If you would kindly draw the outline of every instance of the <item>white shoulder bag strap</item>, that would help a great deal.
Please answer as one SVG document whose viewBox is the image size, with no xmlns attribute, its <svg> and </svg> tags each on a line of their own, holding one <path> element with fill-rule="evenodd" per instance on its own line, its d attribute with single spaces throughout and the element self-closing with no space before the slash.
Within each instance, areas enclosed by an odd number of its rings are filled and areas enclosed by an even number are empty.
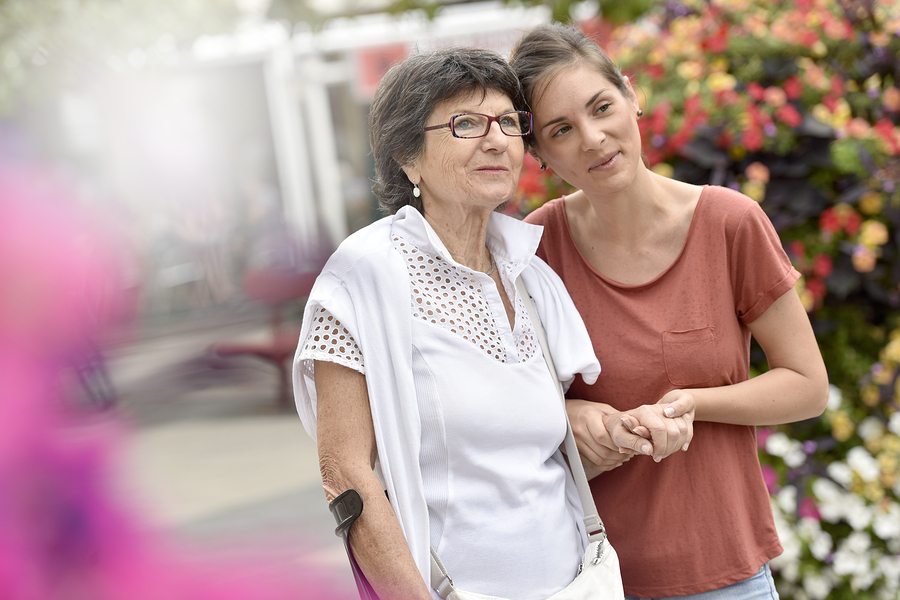
<svg viewBox="0 0 900 600">
<path fill-rule="evenodd" d="M 542 350 L 544 359 L 563 405 L 567 428 L 564 443 L 566 457 L 576 485 L 583 509 L 583 520 L 590 542 L 600 542 L 601 548 L 607 537 L 604 525 L 599 516 L 577 448 L 565 408 L 565 397 L 551 355 L 542 322 L 531 297 L 527 291 L 520 276 L 516 280 L 516 288 L 525 305 Z M 446 599 L 454 590 L 453 583 L 446 569 L 432 547 L 431 552 L 431 585 L 441 598 Z"/>
<path fill-rule="evenodd" d="M 578 490 L 584 513 L 584 525 L 591 542 L 598 541 L 603 542 L 606 538 L 605 526 L 599 516 L 577 448 L 565 408 L 565 399 L 561 383 L 554 365 L 543 325 L 532 299 L 519 276 L 516 281 L 516 288 L 526 307 L 534 329 L 537 336 L 548 368 L 552 379 L 555 384 L 566 415 L 567 429 L 564 444 L 568 463 Z"/>
</svg>

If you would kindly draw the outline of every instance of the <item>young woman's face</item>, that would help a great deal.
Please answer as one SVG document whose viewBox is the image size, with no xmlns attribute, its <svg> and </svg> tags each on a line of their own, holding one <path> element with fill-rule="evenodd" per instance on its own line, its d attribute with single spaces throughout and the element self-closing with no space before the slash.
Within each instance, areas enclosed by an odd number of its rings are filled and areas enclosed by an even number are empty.
<svg viewBox="0 0 900 600">
<path fill-rule="evenodd" d="M 425 146 L 421 155 L 404 169 L 412 182 L 419 184 L 426 210 L 430 204 L 459 204 L 492 210 L 514 196 L 524 157 L 524 140 L 520 137 L 510 137 L 501 132 L 499 124 L 492 122 L 487 136 L 470 139 L 453 138 L 449 128 L 440 128 L 426 132 Z M 483 98 L 481 92 L 464 94 L 442 102 L 433 110 L 427 122 L 428 126 L 448 123 L 453 115 L 464 113 L 480 113 L 492 116 L 498 116 L 514 110 L 512 101 L 507 95 L 495 90 L 488 90 Z"/>
<path fill-rule="evenodd" d="M 593 67 L 583 64 L 576 64 L 561 71 L 539 87 L 534 101 L 535 151 L 540 158 L 567 182 L 589 194 L 621 191 L 633 181 L 642 160 L 640 134 L 637 124 L 638 105 L 632 93 L 627 97 L 609 80 Z"/>
</svg>

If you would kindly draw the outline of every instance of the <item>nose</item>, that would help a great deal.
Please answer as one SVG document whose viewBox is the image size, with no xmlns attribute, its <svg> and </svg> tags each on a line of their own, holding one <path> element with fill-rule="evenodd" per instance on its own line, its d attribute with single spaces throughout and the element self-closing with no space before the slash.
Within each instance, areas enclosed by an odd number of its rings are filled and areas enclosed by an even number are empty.
<svg viewBox="0 0 900 600">
<path fill-rule="evenodd" d="M 490 123 L 487 135 L 481 138 L 483 147 L 486 150 L 494 149 L 492 150 L 503 151 L 508 147 L 510 137 L 503 133 L 498 122 L 494 122 Z"/>
<path fill-rule="evenodd" d="M 590 123 L 583 127 L 582 128 L 582 150 L 586 151 L 599 149 L 605 141 L 607 136 L 603 128 L 596 123 Z"/>
</svg>

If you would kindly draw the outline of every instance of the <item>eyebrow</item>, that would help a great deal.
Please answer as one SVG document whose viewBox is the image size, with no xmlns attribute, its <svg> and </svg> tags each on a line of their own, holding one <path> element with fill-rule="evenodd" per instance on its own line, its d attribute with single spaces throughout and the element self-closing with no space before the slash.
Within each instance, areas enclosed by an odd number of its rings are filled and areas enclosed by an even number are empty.
<svg viewBox="0 0 900 600">
<path fill-rule="evenodd" d="M 608 91 L 605 87 L 590 97 L 590 98 L 585 104 L 585 109 L 589 109 L 596 101 L 601 95 Z M 566 120 L 568 118 L 565 116 L 561 116 L 556 118 L 549 121 L 542 126 L 541 129 L 545 129 L 547 127 Z"/>
</svg>

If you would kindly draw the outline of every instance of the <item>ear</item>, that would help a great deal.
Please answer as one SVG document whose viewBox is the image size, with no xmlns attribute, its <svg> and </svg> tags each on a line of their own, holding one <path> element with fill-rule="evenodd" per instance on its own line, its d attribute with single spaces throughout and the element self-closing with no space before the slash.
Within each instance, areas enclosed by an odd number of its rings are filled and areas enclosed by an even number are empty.
<svg viewBox="0 0 900 600">
<path fill-rule="evenodd" d="M 421 182 L 421 174 L 416 161 L 414 163 L 407 165 L 402 165 L 401 168 L 404 172 L 411 183 L 417 185 Z"/>
<path fill-rule="evenodd" d="M 634 110 L 637 111 L 640 109 L 640 106 L 637 95 L 630 79 L 627 75 L 623 75 L 624 82 L 628 93 L 627 99 L 632 102 Z"/>
</svg>

